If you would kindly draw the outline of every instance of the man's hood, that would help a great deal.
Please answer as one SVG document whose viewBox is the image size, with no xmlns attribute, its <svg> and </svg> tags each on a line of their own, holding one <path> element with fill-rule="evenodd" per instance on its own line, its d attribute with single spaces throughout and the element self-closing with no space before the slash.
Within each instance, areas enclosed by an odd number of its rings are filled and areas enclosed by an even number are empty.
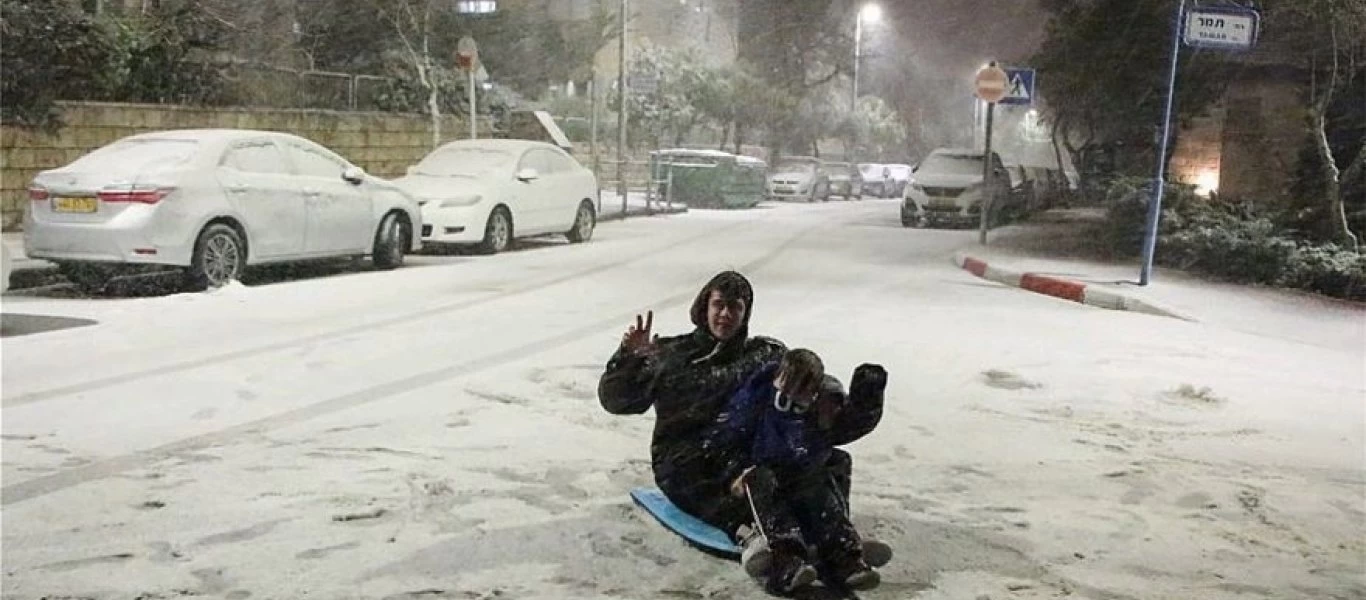
<svg viewBox="0 0 1366 600">
<path fill-rule="evenodd" d="M 744 300 L 746 309 L 738 329 L 731 341 L 743 342 L 748 336 L 748 324 L 754 308 L 754 295 L 752 286 L 748 279 L 738 272 L 732 271 L 724 271 L 713 277 L 698 293 L 691 308 L 691 321 L 701 331 L 710 336 L 710 332 L 707 322 L 707 316 L 709 300 L 712 291 L 721 288 L 727 288 L 737 293 L 740 299 Z"/>
</svg>

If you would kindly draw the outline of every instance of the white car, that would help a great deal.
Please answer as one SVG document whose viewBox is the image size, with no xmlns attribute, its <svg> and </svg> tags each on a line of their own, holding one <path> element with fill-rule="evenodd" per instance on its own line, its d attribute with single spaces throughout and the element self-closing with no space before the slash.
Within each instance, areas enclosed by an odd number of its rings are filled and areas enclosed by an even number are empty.
<svg viewBox="0 0 1366 600">
<path fill-rule="evenodd" d="M 873 163 L 861 163 L 858 165 L 863 181 L 863 190 L 865 194 L 880 198 L 891 197 L 893 182 L 891 178 L 891 171 L 889 165 Z"/>
<path fill-rule="evenodd" d="M 506 250 L 514 238 L 561 234 L 574 243 L 589 241 L 596 224 L 595 200 L 599 192 L 595 175 L 558 147 L 547 143 L 525 140 L 487 139 L 454 141 L 440 147 L 429 154 L 394 183 L 418 199 L 423 213 L 422 242 L 427 245 L 476 245 L 486 254 Z"/>
<path fill-rule="evenodd" d="M 809 202 L 827 201 L 831 193 L 830 179 L 824 163 L 819 158 L 796 156 L 782 157 L 774 167 L 768 179 L 767 192 L 768 198 L 773 200 L 804 199 Z"/>
<path fill-rule="evenodd" d="M 102 289 L 110 278 L 141 267 L 160 270 L 168 266 L 184 268 L 189 286 L 196 289 L 227 284 L 251 265 L 323 258 L 372 255 L 377 268 L 393 268 L 402 264 L 405 252 L 421 247 L 413 232 L 422 225 L 417 201 L 385 181 L 372 176 L 314 142 L 281 132 L 224 130 L 176 130 L 130 136 L 98 149 L 65 166 L 39 173 L 29 187 L 30 207 L 25 216 L 24 243 L 26 256 L 55 262 L 70 279 L 90 292 Z"/>
<path fill-rule="evenodd" d="M 906 189 L 901 208 L 901 219 L 903 226 L 922 226 L 939 222 L 975 224 L 980 218 L 984 196 L 983 174 L 984 158 L 982 150 L 941 148 L 935 150 L 913 170 L 913 176 Z M 993 151 L 991 175 L 993 206 L 993 215 L 998 215 L 1005 208 L 1010 197 L 1010 178 L 998 154 Z"/>
<path fill-rule="evenodd" d="M 884 166 L 888 168 L 889 172 L 889 177 L 888 181 L 889 193 L 887 197 L 904 197 L 905 189 L 908 185 L 912 175 L 912 166 L 904 164 L 889 164 Z"/>
</svg>

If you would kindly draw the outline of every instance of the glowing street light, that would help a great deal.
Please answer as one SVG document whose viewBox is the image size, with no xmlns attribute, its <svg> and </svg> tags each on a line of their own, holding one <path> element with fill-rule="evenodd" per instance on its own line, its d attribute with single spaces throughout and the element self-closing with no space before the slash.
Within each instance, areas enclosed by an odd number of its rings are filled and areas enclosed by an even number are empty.
<svg viewBox="0 0 1366 600">
<path fill-rule="evenodd" d="M 853 69 L 852 80 L 851 111 L 857 111 L 858 87 L 858 78 L 861 60 L 862 30 L 865 21 L 871 24 L 879 22 L 882 15 L 881 6 L 875 3 L 869 3 L 863 5 L 859 11 L 856 20 Z"/>
<path fill-rule="evenodd" d="M 863 6 L 860 12 L 860 20 L 869 23 L 876 23 L 880 21 L 882 16 L 882 11 L 880 5 L 871 3 Z"/>
</svg>

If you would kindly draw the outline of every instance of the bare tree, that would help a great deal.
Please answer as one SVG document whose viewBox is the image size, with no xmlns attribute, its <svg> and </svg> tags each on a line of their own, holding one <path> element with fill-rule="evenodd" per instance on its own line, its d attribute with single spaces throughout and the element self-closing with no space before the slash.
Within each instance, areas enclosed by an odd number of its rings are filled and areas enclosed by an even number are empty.
<svg viewBox="0 0 1366 600">
<path fill-rule="evenodd" d="M 1353 75 L 1354 70 L 1350 64 L 1344 69 L 1341 62 L 1337 23 L 1331 23 L 1329 29 L 1331 46 L 1327 79 L 1321 86 L 1317 80 L 1311 85 L 1311 107 L 1309 113 L 1310 128 L 1314 147 L 1321 170 L 1320 175 L 1323 185 L 1323 200 L 1328 211 L 1328 223 L 1332 238 L 1344 246 L 1359 252 L 1359 240 L 1351 230 L 1347 219 L 1342 187 L 1342 171 L 1338 168 L 1329 139 L 1328 114 L 1337 90 L 1345 85 Z M 1354 61 L 1354 57 L 1349 57 L 1349 61 Z M 1358 154 L 1357 163 L 1361 160 Z"/>
<path fill-rule="evenodd" d="M 378 11 L 392 27 L 410 64 L 416 73 L 420 84 L 427 92 L 427 107 L 431 121 L 432 147 L 439 147 L 441 139 L 441 121 L 439 91 L 435 66 L 431 51 L 434 0 L 375 0 Z"/>
</svg>

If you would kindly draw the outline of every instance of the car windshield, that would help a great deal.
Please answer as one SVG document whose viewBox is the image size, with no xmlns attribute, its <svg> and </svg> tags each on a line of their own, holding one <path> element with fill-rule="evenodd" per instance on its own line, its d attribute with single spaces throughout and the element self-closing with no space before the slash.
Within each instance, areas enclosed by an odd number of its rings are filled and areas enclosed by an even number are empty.
<svg viewBox="0 0 1366 600">
<path fill-rule="evenodd" d="M 198 148 L 198 142 L 194 140 L 172 139 L 127 139 L 102 147 L 78 159 L 67 166 L 66 170 L 82 172 L 133 173 L 171 169 L 185 163 L 195 156 Z"/>
<path fill-rule="evenodd" d="M 415 166 L 414 173 L 423 175 L 449 177 L 481 177 L 503 170 L 510 170 L 516 158 L 512 153 L 498 149 L 475 147 L 454 147 L 439 150 L 427 156 Z"/>
<path fill-rule="evenodd" d="M 780 161 L 775 170 L 784 173 L 804 173 L 808 174 L 815 171 L 815 164 L 803 161 Z"/>
<path fill-rule="evenodd" d="M 883 166 L 875 164 L 862 164 L 859 169 L 864 176 L 880 176 L 882 172 Z"/>
<path fill-rule="evenodd" d="M 931 155 L 921 166 L 919 173 L 930 173 L 956 175 L 982 175 L 983 161 L 981 156 L 940 153 Z"/>
</svg>

